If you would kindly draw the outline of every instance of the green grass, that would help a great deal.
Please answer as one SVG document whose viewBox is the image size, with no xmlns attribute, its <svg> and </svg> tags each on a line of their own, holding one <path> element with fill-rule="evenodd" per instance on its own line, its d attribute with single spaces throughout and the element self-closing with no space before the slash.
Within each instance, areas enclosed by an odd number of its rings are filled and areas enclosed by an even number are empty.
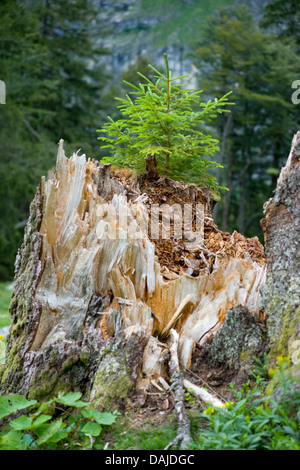
<svg viewBox="0 0 300 470">
<path fill-rule="evenodd" d="M 143 427 L 136 427 L 129 416 L 119 418 L 102 436 L 104 443 L 109 442 L 108 450 L 164 450 L 167 445 L 176 437 L 178 424 L 173 415 L 167 416 L 164 423 L 159 425 L 154 423 L 148 418 L 146 418 Z M 197 407 L 187 411 L 190 422 L 192 440 L 196 440 L 201 426 L 202 408 L 197 409 Z M 172 450 L 178 450 L 175 446 Z"/>
<path fill-rule="evenodd" d="M 300 366 L 291 365 L 291 361 L 284 357 L 277 357 L 278 368 L 267 370 L 263 364 L 264 377 L 260 377 L 257 373 L 253 371 L 254 384 L 251 379 L 237 391 L 232 383 L 233 401 L 227 402 L 224 408 L 203 407 L 187 410 L 191 428 L 191 443 L 189 447 L 192 450 L 300 450 L 299 420 L 300 386 L 299 376 Z M 135 428 L 135 420 L 128 416 L 119 420 L 102 436 L 103 442 L 109 442 L 109 450 L 162 450 L 176 437 L 177 425 L 175 417 L 169 416 L 164 423 L 157 427 L 146 419 L 142 428 Z"/>
<path fill-rule="evenodd" d="M 176 435 L 176 424 L 168 422 L 163 426 L 156 426 L 146 425 L 144 429 L 135 428 L 123 422 L 122 424 L 119 423 L 114 425 L 107 436 L 105 438 L 109 443 L 110 441 L 109 450 L 128 450 L 132 449 L 147 450 L 163 450 L 172 440 Z"/>
<path fill-rule="evenodd" d="M 163 48 L 164 49 L 170 45 L 174 45 L 188 49 L 200 41 L 206 20 L 210 16 L 219 8 L 229 6 L 233 4 L 235 0 L 216 0 L 204 1 L 196 0 L 188 4 L 180 0 L 142 0 L 130 9 L 129 19 L 133 19 L 133 26 L 126 28 L 115 36 L 114 41 L 115 45 L 124 47 L 125 43 L 130 49 L 132 41 L 136 41 L 137 35 L 142 36 L 142 41 L 148 51 L 147 55 L 150 59 L 152 55 L 151 51 Z M 136 22 L 138 16 L 141 20 Z M 154 20 L 154 24 L 150 23 Z"/>
<path fill-rule="evenodd" d="M 9 306 L 11 298 L 11 294 L 12 292 L 8 287 L 11 283 L 7 282 L 3 283 L 4 282 L 0 283 L 0 328 L 10 325 Z"/>
<path fill-rule="evenodd" d="M 158 20 L 157 24 L 145 33 L 154 40 L 154 47 L 165 47 L 167 39 L 171 37 L 173 42 L 177 41 L 178 45 L 184 45 L 192 43 L 201 39 L 202 30 L 206 20 L 210 16 L 219 8 L 233 4 L 233 0 L 212 0 L 205 2 L 196 1 L 189 4 L 180 0 L 143 0 L 140 7 L 142 14 L 148 17 L 153 17 Z"/>
</svg>

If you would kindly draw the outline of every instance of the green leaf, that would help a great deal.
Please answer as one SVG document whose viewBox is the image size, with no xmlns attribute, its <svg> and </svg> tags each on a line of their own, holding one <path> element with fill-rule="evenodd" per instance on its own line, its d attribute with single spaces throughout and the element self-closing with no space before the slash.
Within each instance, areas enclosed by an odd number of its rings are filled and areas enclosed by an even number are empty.
<svg viewBox="0 0 300 470">
<path fill-rule="evenodd" d="M 36 448 L 37 446 L 33 438 L 30 434 L 23 434 L 23 436 L 21 440 L 21 444 L 24 446 L 24 450 L 27 450 L 29 448 Z"/>
<path fill-rule="evenodd" d="M 90 404 L 88 402 L 84 402 L 80 400 L 82 393 L 78 392 L 71 392 L 65 395 L 59 395 L 59 396 L 56 400 L 57 402 L 68 406 L 75 407 L 82 407 L 87 406 Z"/>
<path fill-rule="evenodd" d="M 34 421 L 31 428 L 33 428 L 42 424 L 50 420 L 52 417 L 53 416 L 49 415 L 42 414 Z"/>
<path fill-rule="evenodd" d="M 100 424 L 106 425 L 110 425 L 114 423 L 116 419 L 116 416 L 111 413 L 109 413 L 105 412 L 100 414 L 102 415 L 95 420 Z"/>
<path fill-rule="evenodd" d="M 86 434 L 91 434 L 91 435 L 96 437 L 100 435 L 102 428 L 100 424 L 92 422 L 88 422 L 82 427 L 81 431 Z"/>
<path fill-rule="evenodd" d="M 23 450 L 26 448 L 26 444 L 22 442 L 21 443 L 22 436 L 22 432 L 17 430 L 10 430 L 9 432 L 5 434 L 0 437 L 0 450 Z"/>
<path fill-rule="evenodd" d="M 41 404 L 38 409 L 34 414 L 33 412 L 33 416 L 38 416 L 40 415 L 52 405 L 56 400 L 55 397 L 54 399 L 50 399 L 50 400 Z"/>
<path fill-rule="evenodd" d="M 23 396 L 16 394 L 11 394 L 13 395 L 1 396 L 0 397 L 0 419 L 11 414 L 15 412 L 29 407 L 38 403 L 37 402 L 36 400 L 28 400 Z"/>
<path fill-rule="evenodd" d="M 10 421 L 10 425 L 13 429 L 18 430 L 22 430 L 30 428 L 31 424 L 32 426 L 32 422 L 33 418 L 32 417 L 22 416 L 12 421 Z"/>
<path fill-rule="evenodd" d="M 82 415 L 86 418 L 93 419 L 99 424 L 106 425 L 110 425 L 114 423 L 116 419 L 116 414 L 114 414 L 107 412 L 99 412 L 98 410 L 86 409 L 81 411 Z"/>
<path fill-rule="evenodd" d="M 42 425 L 43 427 L 43 431 L 40 435 L 38 440 L 37 443 L 39 446 L 46 443 L 51 441 L 51 439 L 62 427 L 62 419 L 59 419 L 47 425 Z"/>
<path fill-rule="evenodd" d="M 65 431 L 60 431 L 56 433 L 49 439 L 49 442 L 54 443 L 56 443 L 62 440 L 67 438 L 69 434 L 69 432 Z"/>
</svg>

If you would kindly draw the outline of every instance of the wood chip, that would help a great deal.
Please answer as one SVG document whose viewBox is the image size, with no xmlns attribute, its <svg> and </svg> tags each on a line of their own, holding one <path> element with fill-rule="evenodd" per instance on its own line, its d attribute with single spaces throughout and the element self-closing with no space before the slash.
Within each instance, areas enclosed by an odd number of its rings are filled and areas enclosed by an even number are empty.
<svg viewBox="0 0 300 470">
<path fill-rule="evenodd" d="M 161 384 L 165 390 L 169 390 L 170 388 L 169 384 L 168 384 L 164 378 L 160 376 L 158 379 L 158 380 Z"/>
<path fill-rule="evenodd" d="M 150 381 L 152 385 L 160 391 L 162 392 L 164 391 L 153 379 Z"/>
</svg>

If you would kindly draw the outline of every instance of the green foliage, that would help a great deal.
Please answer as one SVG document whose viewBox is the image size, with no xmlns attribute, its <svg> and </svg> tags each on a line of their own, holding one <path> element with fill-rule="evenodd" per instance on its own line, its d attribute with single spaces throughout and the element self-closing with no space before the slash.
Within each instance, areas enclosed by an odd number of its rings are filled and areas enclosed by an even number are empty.
<svg viewBox="0 0 300 470">
<path fill-rule="evenodd" d="M 80 391 L 59 396 L 41 404 L 34 400 L 28 400 L 20 395 L 0 396 L 0 419 L 10 417 L 9 423 L 5 424 L 0 434 L 0 450 L 76 450 L 97 449 L 101 442 L 100 436 L 103 427 L 112 425 L 118 416 L 118 412 L 110 413 L 106 412 L 102 413 L 97 410 L 90 408 L 90 403 L 82 401 Z M 27 415 L 23 414 L 17 418 L 13 418 L 14 413 L 21 410 L 27 410 Z"/>
<path fill-rule="evenodd" d="M 276 386 L 271 395 L 266 394 L 266 381 L 257 375 L 255 387 L 250 387 L 250 381 L 243 386 L 240 390 L 234 393 L 235 401 L 229 403 L 223 408 L 208 407 L 203 413 L 201 429 L 191 448 L 199 450 L 300 450 L 300 437 L 299 430 L 300 418 L 299 414 L 300 396 L 300 380 L 291 375 L 289 368 L 289 361 L 278 358 L 278 368 L 272 372 L 272 380 Z"/>
<path fill-rule="evenodd" d="M 193 409 L 187 409 L 190 421 L 192 439 L 191 450 L 300 450 L 299 420 L 300 389 L 299 372 L 291 372 L 289 360 L 283 357 L 277 357 L 277 368 L 267 370 L 267 357 L 262 361 L 255 359 L 256 365 L 253 370 L 254 384 L 252 378 L 238 390 L 231 385 L 233 399 L 220 408 L 209 406 L 205 407 L 204 411 L 195 410 L 195 406 L 190 403 Z M 176 421 L 169 419 L 165 421 L 164 425 L 155 427 L 145 422 L 143 429 L 132 427 L 131 420 L 127 418 L 113 425 L 105 434 L 105 440 L 111 442 L 110 449 L 119 450 L 131 449 L 152 450 L 163 450 L 176 435 Z M 186 397 L 188 404 L 191 400 L 187 392 Z"/>
<path fill-rule="evenodd" d="M 190 394 L 190 389 L 186 390 L 184 394 L 184 398 L 186 402 L 193 403 L 195 402 L 195 398 Z"/>
<path fill-rule="evenodd" d="M 6 83 L 6 105 L 0 105 L 0 176 L 1 180 L 0 195 L 0 280 L 9 280 L 13 278 L 15 257 L 23 238 L 24 226 L 28 218 L 29 204 L 33 198 L 42 175 L 46 175 L 55 164 L 58 141 L 63 137 L 67 154 L 80 148 L 90 157 L 97 149 L 95 130 L 99 121 L 99 109 L 106 79 L 98 60 L 99 56 L 103 53 L 97 46 L 96 35 L 102 34 L 102 27 L 95 11 L 91 0 L 69 0 L 67 7 L 65 1 L 41 0 L 26 1 L 20 0 L 0 1 L 0 54 L 1 58 L 0 79 Z"/>
<path fill-rule="evenodd" d="M 219 184 L 227 186 L 230 190 L 218 206 L 218 225 L 225 231 L 237 230 L 248 236 L 255 236 L 261 233 L 260 220 L 263 216 L 263 204 L 271 195 L 276 185 L 277 175 L 274 170 L 279 171 L 286 161 L 293 136 L 299 129 L 299 110 L 291 101 L 292 90 L 290 85 L 298 78 L 300 71 L 300 59 L 292 43 L 285 42 L 269 31 L 260 27 L 257 20 L 246 5 L 219 9 L 208 21 L 204 29 L 203 38 L 194 52 L 194 63 L 199 71 L 199 82 L 209 96 L 216 93 L 222 94 L 228 89 L 232 90 L 232 96 L 235 106 L 230 115 L 231 122 L 223 115 L 217 121 L 218 135 L 222 136 L 222 151 L 217 155 L 218 161 L 225 167 L 218 177 Z"/>
<path fill-rule="evenodd" d="M 99 131 L 109 136 L 99 137 L 104 143 L 100 148 L 110 148 L 113 152 L 113 156 L 101 159 L 105 162 L 111 162 L 118 165 L 126 165 L 141 172 L 145 164 L 146 154 L 155 155 L 158 163 L 158 171 L 174 178 L 197 183 L 216 190 L 218 186 L 215 178 L 208 173 L 208 169 L 221 166 L 210 159 L 219 148 L 217 140 L 205 132 L 204 124 L 211 121 L 219 114 L 230 111 L 224 107 L 233 103 L 228 102 L 228 93 L 219 99 L 209 100 L 205 104 L 199 99 L 202 92 L 189 89 L 183 89 L 181 84 L 173 83 L 186 76 L 173 78 L 168 66 L 168 61 L 165 53 L 166 71 L 165 75 L 150 66 L 155 73 L 155 83 L 139 72 L 144 81 L 138 86 L 126 83 L 134 90 L 130 93 L 137 96 L 134 102 L 127 93 L 126 99 L 116 98 L 122 103 L 118 107 L 125 118 L 114 121 L 110 116 L 108 121 Z M 200 111 L 195 110 L 195 104 Z"/>
<path fill-rule="evenodd" d="M 15 395 L 5 396 L 1 397 L 0 404 L 0 419 L 14 413 L 19 410 L 24 409 L 37 403 L 34 399 L 29 401 L 24 397 L 23 396 L 14 394 Z"/>
<path fill-rule="evenodd" d="M 278 35 L 284 38 L 291 38 L 292 40 L 296 40 L 298 47 L 298 51 L 300 48 L 300 19 L 299 4 L 298 0 L 273 0 L 268 3 L 266 7 L 262 22 L 261 21 L 262 26 L 266 27 L 270 27 L 275 30 Z"/>
</svg>

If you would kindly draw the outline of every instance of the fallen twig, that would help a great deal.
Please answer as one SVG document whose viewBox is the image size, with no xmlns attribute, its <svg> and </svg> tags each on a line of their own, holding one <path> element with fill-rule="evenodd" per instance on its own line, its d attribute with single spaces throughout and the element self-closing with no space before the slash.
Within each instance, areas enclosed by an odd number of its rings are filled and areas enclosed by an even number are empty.
<svg viewBox="0 0 300 470">
<path fill-rule="evenodd" d="M 161 392 L 165 391 L 162 389 L 164 388 L 162 388 L 153 380 L 149 381 L 151 382 L 151 384 Z"/>
<path fill-rule="evenodd" d="M 178 445 L 181 450 L 188 449 L 188 445 L 191 441 L 190 430 L 190 423 L 185 410 L 184 401 L 184 394 L 181 373 L 180 374 L 178 355 L 178 347 L 179 335 L 174 329 L 170 329 L 170 342 L 169 348 L 170 352 L 169 367 L 170 377 L 172 384 L 172 388 L 174 388 L 175 413 L 178 421 L 178 431 L 176 436 L 165 448 L 167 451 L 170 447 Z"/>
<path fill-rule="evenodd" d="M 199 398 L 204 402 L 209 404 L 215 407 L 222 407 L 224 406 L 224 402 L 222 401 L 214 395 L 213 395 L 205 389 L 198 386 L 186 379 L 183 379 L 183 384 L 186 389 L 195 396 Z"/>
<path fill-rule="evenodd" d="M 222 402 L 222 399 L 225 403 L 226 401 L 226 400 L 223 396 L 218 393 L 216 393 L 210 385 L 201 377 L 194 373 L 191 369 L 187 368 L 186 370 L 197 379 L 200 380 L 205 387 L 206 388 L 211 390 L 211 392 L 215 394 L 215 396 L 219 397 Z"/>
<path fill-rule="evenodd" d="M 164 389 L 165 390 L 167 391 L 170 390 L 170 386 L 169 385 L 164 378 L 160 376 L 161 377 L 158 377 L 159 382 L 160 382 Z"/>
</svg>

